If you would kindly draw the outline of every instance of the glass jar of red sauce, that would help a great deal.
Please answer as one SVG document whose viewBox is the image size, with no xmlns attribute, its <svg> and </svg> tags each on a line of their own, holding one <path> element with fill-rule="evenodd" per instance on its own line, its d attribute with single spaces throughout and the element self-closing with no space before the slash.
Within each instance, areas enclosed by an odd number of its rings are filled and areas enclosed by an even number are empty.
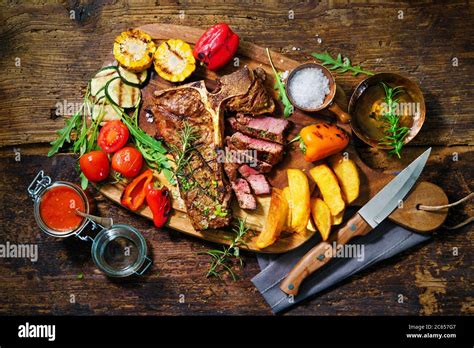
<svg viewBox="0 0 474 348">
<path fill-rule="evenodd" d="M 47 234 L 57 237 L 68 237 L 82 231 L 89 221 L 76 213 L 76 209 L 88 215 L 91 207 L 89 199 L 85 192 L 77 185 L 66 181 L 55 181 L 53 184 L 50 177 L 44 175 L 44 171 L 40 171 L 28 189 L 28 194 L 34 199 L 34 216 L 39 227 Z"/>
<path fill-rule="evenodd" d="M 141 275 L 152 265 L 152 260 L 148 258 L 146 241 L 139 231 L 131 226 L 123 224 L 112 224 L 106 228 L 96 221 L 92 221 L 93 216 L 83 217 L 77 214 L 77 210 L 88 215 L 94 203 L 83 190 L 75 184 L 64 181 L 58 181 L 52 182 L 51 178 L 40 171 L 28 188 L 28 192 L 34 203 L 34 216 L 39 227 L 46 233 L 55 237 L 68 237 L 74 235 L 82 240 L 92 242 L 91 251 L 93 260 L 99 269 L 110 277 L 125 277 L 133 275 Z M 92 237 L 86 233 L 82 233 L 90 223 L 90 230 L 100 229 L 96 236 Z"/>
</svg>

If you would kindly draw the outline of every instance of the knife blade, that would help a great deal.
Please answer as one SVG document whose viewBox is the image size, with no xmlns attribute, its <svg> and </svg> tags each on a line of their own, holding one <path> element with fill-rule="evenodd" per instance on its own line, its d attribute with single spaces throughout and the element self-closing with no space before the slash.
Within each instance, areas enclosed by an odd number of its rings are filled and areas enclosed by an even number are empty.
<svg viewBox="0 0 474 348">
<path fill-rule="evenodd" d="M 355 236 L 364 235 L 371 231 L 394 211 L 412 188 L 422 171 L 430 155 L 431 148 L 429 148 L 402 171 L 371 199 L 340 229 L 327 240 L 320 243 L 313 248 L 305 255 L 300 259 L 280 285 L 280 289 L 284 292 L 290 295 L 296 295 L 303 280 L 315 271 L 327 263 L 334 255 L 335 247 L 345 244 Z"/>
<path fill-rule="evenodd" d="M 432 148 L 429 148 L 402 171 L 383 188 L 360 209 L 358 213 L 373 229 L 378 225 L 393 212 L 413 186 L 421 173 L 429 157 Z"/>
</svg>

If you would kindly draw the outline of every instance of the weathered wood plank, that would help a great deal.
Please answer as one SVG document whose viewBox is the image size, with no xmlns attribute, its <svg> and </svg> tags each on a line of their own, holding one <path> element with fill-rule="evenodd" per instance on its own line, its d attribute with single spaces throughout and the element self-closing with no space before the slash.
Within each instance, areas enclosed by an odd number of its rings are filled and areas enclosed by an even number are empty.
<svg viewBox="0 0 474 348">
<path fill-rule="evenodd" d="M 353 5 L 332 3 L 326 4 L 290 4 L 274 2 L 242 6 L 237 0 L 221 4 L 215 0 L 203 4 L 191 2 L 179 5 L 173 2 L 161 2 L 157 5 L 116 3 L 104 5 L 96 3 L 90 5 L 46 4 L 1 5 L 0 18 L 3 24 L 0 34 L 2 44 L 0 74 L 0 109 L 0 146 L 51 141 L 55 131 L 63 126 L 63 120 L 54 116 L 57 103 L 76 103 L 81 101 L 81 95 L 88 80 L 110 51 L 113 38 L 122 30 L 128 27 L 159 22 L 206 27 L 218 21 L 227 21 L 246 40 L 284 52 L 292 58 L 300 60 L 308 59 L 311 52 L 328 50 L 334 53 L 341 52 L 368 69 L 376 71 L 400 71 L 420 83 L 427 102 L 427 120 L 423 129 L 413 143 L 418 145 L 435 144 L 471 144 L 474 137 L 472 116 L 474 107 L 468 100 L 473 100 L 473 84 L 470 78 L 470 67 L 474 59 L 471 39 L 474 35 L 474 25 L 466 18 L 472 18 L 473 10 L 465 1 L 426 5 L 420 2 L 415 5 L 392 3 L 376 3 Z M 343 75 L 336 78 L 348 95 L 361 77 Z M 453 67 L 452 58 L 458 58 L 458 67 Z M 22 61 L 19 67 L 15 65 L 17 57 Z M 290 10 L 294 12 L 294 19 L 289 19 Z"/>
<path fill-rule="evenodd" d="M 43 169 L 56 179 L 77 180 L 77 176 L 71 169 L 74 164 L 73 156 L 61 155 L 48 159 L 41 155 L 45 150 L 26 146 L 20 147 L 21 161 L 16 163 L 11 147 L 0 150 L 1 189 L 3 197 L 0 208 L 0 242 L 38 243 L 39 259 L 36 263 L 21 259 L 3 259 L 0 265 L 0 291 L 4 297 L 0 304 L 0 314 L 120 314 L 169 315 L 190 314 L 270 314 L 269 309 L 250 281 L 251 277 L 259 271 L 254 255 L 250 253 L 243 254 L 247 265 L 239 273 L 242 279 L 234 283 L 228 278 L 225 283 L 204 277 L 208 264 L 208 257 L 196 253 L 215 246 L 173 231 L 155 229 L 150 222 L 112 204 L 94 191 L 90 191 L 97 201 L 99 214 L 112 216 L 116 222 L 130 223 L 144 233 L 154 259 L 153 268 L 142 278 L 115 280 L 108 279 L 97 270 L 90 257 L 90 245 L 77 239 L 57 240 L 40 232 L 34 221 L 31 202 L 26 193 L 26 187 L 38 170 Z M 392 314 L 472 314 L 472 281 L 470 275 L 472 262 L 473 230 L 472 225 L 455 232 L 443 229 L 437 232 L 433 240 L 364 272 L 291 311 L 290 315 L 304 314 L 341 315 L 385 314 L 388 307 Z M 448 148 L 438 147 L 433 149 L 433 155 L 424 172 L 424 178 L 444 187 L 451 201 L 458 199 L 473 189 L 474 160 L 472 148 L 460 147 Z M 447 224 L 452 225 L 474 213 L 472 204 L 465 204 L 450 213 Z M 407 148 L 406 157 L 415 157 L 421 149 Z M 453 152 L 458 152 L 459 161 L 451 162 L 448 155 Z M 377 162 L 380 169 L 386 168 L 387 162 L 380 158 Z M 404 296 L 404 304 L 397 303 L 399 293 Z M 76 303 L 70 304 L 70 295 L 75 295 Z M 460 251 L 458 256 L 452 255 L 455 247 Z M 83 279 L 77 279 L 79 274 L 83 274 Z M 451 174 L 440 175 L 440 171 Z"/>
<path fill-rule="evenodd" d="M 90 258 L 89 244 L 74 240 L 57 241 L 41 233 L 34 223 L 31 203 L 26 194 L 26 186 L 37 171 L 43 168 L 57 178 L 78 180 L 72 169 L 74 161 L 69 155 L 46 159 L 47 148 L 31 145 L 52 140 L 55 130 L 62 127 L 64 120 L 50 118 L 57 102 L 79 102 L 87 81 L 110 51 L 113 38 L 124 28 L 158 22 L 203 27 L 225 20 L 246 40 L 281 51 L 293 59 L 305 60 L 312 51 L 340 52 L 372 71 L 392 70 L 408 75 L 421 84 L 427 104 L 427 122 L 413 145 L 473 145 L 473 88 L 471 68 L 474 59 L 472 41 L 474 35 L 473 8 L 466 2 L 400 4 L 396 2 L 389 3 L 339 4 L 335 2 L 291 4 L 274 1 L 242 6 L 239 1 L 181 2 L 161 1 L 156 4 L 102 3 L 27 4 L 1 3 L 0 8 L 0 60 L 0 146 L 13 145 L 20 149 L 21 161 L 15 162 L 12 146 L 0 150 L 1 203 L 0 210 L 0 242 L 38 243 L 40 258 L 35 265 L 26 260 L 4 259 L 0 262 L 0 313 L 5 314 L 227 314 L 269 314 L 270 310 L 249 279 L 260 270 L 252 254 L 244 254 L 247 265 L 240 273 L 241 281 L 224 283 L 203 277 L 208 266 L 206 256 L 195 253 L 215 246 L 172 231 L 158 231 L 147 221 L 112 204 L 96 193 L 99 213 L 136 226 L 146 237 L 155 259 L 154 267 L 144 278 L 115 281 L 106 278 L 98 272 Z M 296 308 L 288 314 L 350 315 L 379 314 L 413 314 L 473 314 L 472 265 L 473 230 L 472 225 L 454 232 L 442 229 L 427 243 L 368 270 Z M 423 178 L 444 187 L 451 201 L 457 200 L 473 190 L 474 159 L 472 146 L 434 147 Z M 359 146 L 360 155 L 370 166 L 391 172 L 401 168 L 423 151 L 424 146 L 407 146 L 402 163 L 388 158 L 382 153 Z M 472 202 L 451 210 L 446 224 L 453 225 L 474 214 Z M 361 77 L 339 75 L 337 79 L 348 96 Z M 76 304 L 70 304 L 70 294 L 75 294 Z M 452 59 L 457 57 L 459 66 L 452 66 Z M 288 19 L 290 9 L 294 11 L 294 19 Z M 16 58 L 21 58 L 21 66 L 15 66 Z M 400 293 L 405 303 L 397 303 Z M 453 255 L 453 248 L 458 248 L 458 256 Z M 70 10 L 74 11 L 75 19 L 70 18 Z M 85 279 L 77 279 L 77 274 L 83 274 Z M 180 10 L 184 10 L 184 18 L 180 19 Z"/>
</svg>

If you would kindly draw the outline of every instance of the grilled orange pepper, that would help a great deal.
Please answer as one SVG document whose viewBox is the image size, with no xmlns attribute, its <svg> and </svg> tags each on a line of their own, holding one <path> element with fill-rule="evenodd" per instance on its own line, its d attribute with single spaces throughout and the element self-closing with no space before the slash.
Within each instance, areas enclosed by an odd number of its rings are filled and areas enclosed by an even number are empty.
<svg viewBox="0 0 474 348">
<path fill-rule="evenodd" d="M 325 123 L 318 123 L 303 128 L 300 132 L 299 137 L 301 149 L 305 155 L 305 160 L 309 162 L 320 160 L 343 150 L 349 144 L 349 136 L 344 130 L 337 126 Z"/>
<path fill-rule="evenodd" d="M 152 182 L 153 178 L 153 172 L 149 169 L 138 176 L 130 183 L 126 187 L 121 199 L 121 204 L 133 211 L 135 211 L 139 209 L 145 201 L 148 184 Z"/>
</svg>

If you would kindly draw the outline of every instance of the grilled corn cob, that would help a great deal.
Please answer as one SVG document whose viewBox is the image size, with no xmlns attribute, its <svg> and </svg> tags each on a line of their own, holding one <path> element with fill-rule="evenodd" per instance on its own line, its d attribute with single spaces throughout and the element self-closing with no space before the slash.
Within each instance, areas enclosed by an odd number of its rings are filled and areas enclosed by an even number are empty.
<svg viewBox="0 0 474 348">
<path fill-rule="evenodd" d="M 145 70 L 150 67 L 153 61 L 153 57 L 156 47 L 150 36 L 142 31 L 137 29 L 130 29 L 130 30 L 123 32 L 115 39 L 113 52 L 115 57 L 119 64 L 128 70 L 135 72 L 140 72 Z"/>
<path fill-rule="evenodd" d="M 156 49 L 154 56 L 154 65 L 155 69 L 160 76 L 165 79 L 172 82 L 179 82 L 184 80 L 192 74 L 196 68 L 195 59 L 191 47 L 184 41 L 176 39 L 171 39 L 164 42 Z"/>
</svg>

